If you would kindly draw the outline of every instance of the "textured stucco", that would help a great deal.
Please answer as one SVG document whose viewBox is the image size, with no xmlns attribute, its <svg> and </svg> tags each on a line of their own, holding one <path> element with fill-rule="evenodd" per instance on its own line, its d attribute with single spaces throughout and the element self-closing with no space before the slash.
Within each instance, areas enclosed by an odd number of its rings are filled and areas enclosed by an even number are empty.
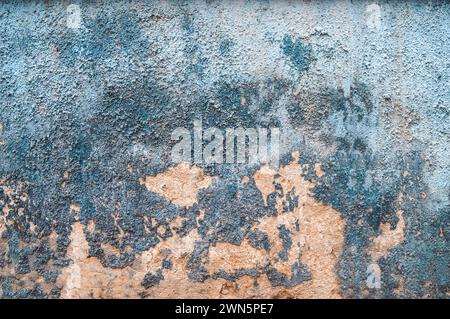
<svg viewBox="0 0 450 319">
<path fill-rule="evenodd" d="M 295 298 L 447 298 L 449 289 L 450 146 L 449 65 L 450 7 L 447 1 L 261 1 L 249 2 L 227 1 L 187 2 L 176 1 L 84 2 L 45 1 L 6 2 L 0 5 L 0 297 L 5 298 L 122 298 L 189 297 L 209 298 L 260 297 Z M 170 134 L 176 127 L 192 128 L 194 120 L 201 120 L 203 127 L 279 127 L 282 132 L 280 166 L 234 164 L 172 163 Z"/>
</svg>

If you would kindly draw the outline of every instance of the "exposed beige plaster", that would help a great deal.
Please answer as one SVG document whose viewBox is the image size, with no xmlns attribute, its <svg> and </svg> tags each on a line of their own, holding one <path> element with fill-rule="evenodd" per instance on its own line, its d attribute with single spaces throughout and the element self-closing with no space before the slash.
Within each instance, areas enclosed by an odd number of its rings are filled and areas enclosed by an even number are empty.
<svg viewBox="0 0 450 319">
<path fill-rule="evenodd" d="M 222 270 L 232 273 L 239 268 L 254 268 L 261 269 L 267 260 L 267 254 L 264 250 L 253 248 L 246 240 L 240 245 L 235 245 L 221 242 L 216 244 L 215 246 L 210 247 L 208 258 L 208 269 L 210 273 L 213 273 Z"/>
<path fill-rule="evenodd" d="M 176 166 L 168 169 L 168 170 L 155 176 L 148 176 L 145 178 L 140 180 L 141 185 L 145 185 L 148 190 L 163 196 L 175 204 L 180 206 L 189 207 L 197 202 L 197 195 L 200 189 L 209 187 L 216 177 L 211 177 L 204 174 L 202 169 L 196 166 L 190 166 L 187 162 L 182 162 Z"/>
<path fill-rule="evenodd" d="M 400 209 L 397 213 L 397 216 L 399 220 L 396 227 L 393 230 L 388 223 L 382 223 L 380 226 L 380 235 L 372 239 L 372 241 L 367 250 L 373 261 L 376 262 L 382 257 L 388 254 L 389 250 L 393 248 L 399 244 L 404 240 L 405 222 L 403 217 L 403 213 Z"/>
<path fill-rule="evenodd" d="M 324 175 L 325 173 L 322 168 L 320 164 L 321 163 L 316 163 L 314 166 L 315 172 L 318 177 L 320 177 Z"/>
<path fill-rule="evenodd" d="M 200 238 L 195 230 L 183 237 L 176 235 L 137 256 L 133 264 L 122 269 L 104 268 L 98 258 L 88 256 L 89 246 L 84 231 L 84 226 L 77 222 L 72 226 L 71 241 L 68 250 L 67 255 L 72 261 L 69 267 L 65 268 L 58 279 L 58 285 L 62 288 L 61 297 L 70 299 L 75 298 L 128 298 L 153 297 L 168 297 L 172 295 L 165 289 L 159 289 L 165 280 L 161 282 L 157 289 L 151 289 L 145 290 L 141 284 L 147 272 L 151 272 L 161 267 L 162 260 L 166 257 L 170 258 L 173 263 L 173 268 L 167 277 L 169 287 L 178 287 L 180 295 L 187 292 L 192 283 L 187 277 L 188 270 L 186 264 L 190 254 L 193 250 L 196 241 Z M 103 245 L 107 254 L 117 254 L 118 250 L 112 245 Z"/>
<path fill-rule="evenodd" d="M 183 218 L 179 217 L 172 221 L 169 226 L 175 234 L 171 237 L 162 241 L 150 249 L 137 255 L 135 261 L 129 266 L 119 269 L 105 268 L 97 257 L 89 257 L 89 247 L 85 233 L 95 234 L 97 230 L 92 219 L 86 227 L 77 221 L 72 226 L 71 241 L 66 256 L 71 259 L 71 264 L 62 270 L 56 286 L 62 288 L 61 297 L 67 298 L 205 298 L 339 298 L 339 282 L 336 272 L 336 265 L 342 250 L 345 221 L 340 216 L 338 212 L 329 207 L 315 201 L 309 192 L 313 184 L 304 180 L 302 176 L 303 167 L 297 163 L 300 154 L 294 152 L 292 162 L 276 171 L 264 166 L 253 177 L 262 197 L 267 204 L 267 197 L 275 191 L 275 184 L 281 185 L 284 196 L 277 192 L 277 202 L 278 216 L 261 218 L 253 227 L 268 233 L 271 248 L 270 252 L 252 247 L 246 238 L 240 245 L 219 242 L 209 248 L 209 252 L 202 262 L 210 275 L 221 270 L 232 272 L 242 268 L 252 268 L 261 269 L 270 260 L 272 266 L 290 278 L 291 274 L 291 265 L 299 260 L 306 265 L 312 274 L 312 279 L 291 288 L 274 287 L 264 274 L 255 279 L 246 275 L 233 282 L 222 279 L 208 279 L 202 283 L 195 283 L 187 276 L 191 270 L 187 268 L 187 263 L 196 243 L 202 240 L 195 228 L 183 238 L 174 232 L 183 223 Z M 205 176 L 199 167 L 181 164 L 154 177 L 148 177 L 140 181 L 151 191 L 158 192 L 176 204 L 187 207 L 195 203 L 198 190 L 211 184 L 214 177 Z M 276 257 L 283 248 L 278 229 L 282 224 L 290 231 L 293 244 L 288 253 L 288 261 L 281 261 Z M 146 273 L 155 271 L 160 268 L 164 279 L 156 286 L 146 289 L 141 285 Z M 283 211 L 282 203 L 289 191 L 299 197 L 299 206 L 288 212 Z M 109 244 L 102 244 L 102 248 L 107 256 L 120 254 L 119 248 Z M 172 260 L 172 269 L 162 269 L 161 264 L 164 259 Z M 57 233 L 50 235 L 50 248 L 56 249 Z M 115 225 L 120 228 L 117 211 L 112 211 Z M 73 203 L 69 210 L 76 213 L 80 211 L 79 205 Z M 197 222 L 201 221 L 205 213 L 203 210 L 197 218 Z M 248 179 L 242 185 L 248 188 Z"/>
<path fill-rule="evenodd" d="M 299 206 L 295 207 L 293 212 L 283 213 L 281 205 L 277 205 L 279 216 L 263 218 L 256 227 L 268 233 L 270 238 L 271 246 L 271 260 L 275 260 L 276 255 L 282 248 L 282 244 L 278 234 L 278 226 L 284 224 L 291 233 L 293 244 L 288 254 L 288 262 L 275 262 L 274 266 L 280 271 L 289 276 L 292 263 L 299 258 L 310 270 L 312 274 L 312 279 L 290 289 L 269 289 L 270 294 L 261 296 L 273 297 L 276 290 L 280 297 L 305 298 L 340 298 L 340 289 L 336 266 L 343 249 L 345 220 L 341 218 L 339 213 L 331 207 L 315 201 L 308 191 L 315 185 L 303 179 L 301 175 L 303 168 L 298 162 L 300 154 L 296 152 L 292 154 L 293 159 L 291 163 L 280 168 L 278 178 L 271 183 L 267 177 L 265 181 L 266 185 L 278 183 L 282 186 L 285 197 L 287 192 L 294 191 L 295 195 L 299 197 Z M 296 230 L 295 223 L 298 219 L 299 231 Z M 267 279 L 262 279 L 262 287 Z M 267 192 L 262 196 L 268 196 Z M 268 288 L 270 283 L 267 283 Z"/>
<path fill-rule="evenodd" d="M 122 269 L 108 269 L 103 267 L 98 258 L 88 256 L 89 246 L 81 223 L 76 223 L 72 226 L 71 241 L 67 253 L 72 262 L 68 267 L 64 269 L 58 280 L 58 285 L 62 288 L 61 297 L 66 299 L 79 298 L 136 298 L 140 288 L 137 283 L 139 278 L 143 278 L 143 274 L 139 274 L 129 267 Z"/>
<path fill-rule="evenodd" d="M 276 173 L 273 169 L 272 170 L 268 164 L 264 165 L 263 165 L 260 169 L 256 171 L 253 177 L 255 182 L 255 184 L 258 189 L 261 193 L 265 204 L 267 207 L 267 201 L 269 194 L 273 193 L 275 191 L 274 178 L 274 177 Z"/>
</svg>

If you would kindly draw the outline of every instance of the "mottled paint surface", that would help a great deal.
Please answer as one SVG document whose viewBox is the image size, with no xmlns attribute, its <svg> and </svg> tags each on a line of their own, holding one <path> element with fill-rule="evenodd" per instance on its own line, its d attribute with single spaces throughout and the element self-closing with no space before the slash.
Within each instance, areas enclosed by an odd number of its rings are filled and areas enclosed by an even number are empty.
<svg viewBox="0 0 450 319">
<path fill-rule="evenodd" d="M 11 1 L 0 5 L 0 294 L 2 298 L 153 297 L 246 297 L 447 298 L 449 289 L 450 154 L 449 57 L 450 8 L 447 1 L 399 1 L 213 2 L 80 2 L 68 9 L 69 3 L 23 3 Z M 195 119 L 201 119 L 204 127 L 280 127 L 282 134 L 281 167 L 275 171 L 259 165 L 238 164 L 178 166 L 171 162 L 171 132 L 178 127 L 192 128 Z M 178 193 L 176 185 L 189 185 L 184 192 Z"/>
</svg>

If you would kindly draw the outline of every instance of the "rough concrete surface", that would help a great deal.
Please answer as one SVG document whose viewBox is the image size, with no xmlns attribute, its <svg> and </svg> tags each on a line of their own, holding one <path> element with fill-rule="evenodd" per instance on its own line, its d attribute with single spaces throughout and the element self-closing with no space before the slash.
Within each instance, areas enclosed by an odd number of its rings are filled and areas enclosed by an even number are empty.
<svg viewBox="0 0 450 319">
<path fill-rule="evenodd" d="M 450 147 L 449 60 L 450 4 L 446 1 L 97 1 L 4 1 L 0 6 L 0 294 L 4 298 L 449 298 Z M 279 168 L 264 164 L 212 164 L 171 161 L 171 133 L 180 126 L 192 130 L 194 120 L 202 120 L 203 127 L 234 128 L 278 127 L 282 133 Z"/>
</svg>

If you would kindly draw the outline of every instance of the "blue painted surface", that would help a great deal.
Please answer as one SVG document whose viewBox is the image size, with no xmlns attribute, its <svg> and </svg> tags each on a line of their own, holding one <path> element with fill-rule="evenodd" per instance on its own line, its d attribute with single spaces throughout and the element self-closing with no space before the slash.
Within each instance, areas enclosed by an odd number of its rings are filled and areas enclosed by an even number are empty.
<svg viewBox="0 0 450 319">
<path fill-rule="evenodd" d="M 80 203 L 80 221 L 85 225 L 94 220 L 99 235 L 88 237 L 91 255 L 99 258 L 105 267 L 122 268 L 132 263 L 137 254 L 174 235 L 168 224 L 178 216 L 186 218 L 178 233 L 184 235 L 196 227 L 202 239 L 191 254 L 188 265 L 192 282 L 202 282 L 209 278 L 233 280 L 242 276 L 267 276 L 274 286 L 291 287 L 312 279 L 306 265 L 294 264 L 291 279 L 274 269 L 240 269 L 233 273 L 207 273 L 200 257 L 208 253 L 209 247 L 220 241 L 240 245 L 251 226 L 262 217 L 276 215 L 274 196 L 266 207 L 254 182 L 242 189 L 242 176 L 252 176 L 258 166 L 200 165 L 206 173 L 220 177 L 210 188 L 200 191 L 197 205 L 183 209 L 139 185 L 139 177 L 158 174 L 170 167 L 171 133 L 177 127 L 191 128 L 194 119 L 202 119 L 205 127 L 281 127 L 284 134 L 282 161 L 289 162 L 293 151 L 302 150 L 301 163 L 321 163 L 325 175 L 317 176 L 312 170 L 306 177 L 315 182 L 314 199 L 333 206 L 346 219 L 345 246 L 338 267 L 343 297 L 362 297 L 369 258 L 365 250 L 372 237 L 379 235 L 381 222 L 397 227 L 397 210 L 403 210 L 406 223 L 405 240 L 380 261 L 384 284 L 381 291 L 369 291 L 371 297 L 396 297 L 394 275 L 405 279 L 404 297 L 446 297 L 449 287 L 450 153 L 449 54 L 450 9 L 447 1 L 382 2 L 378 20 L 365 10 L 371 2 L 320 1 L 290 4 L 278 2 L 238 3 L 172 2 L 158 4 L 150 2 L 80 3 L 81 17 L 80 28 L 67 27 L 66 6 L 56 3 L 7 3 L 0 6 L 0 125 L 0 181 L 16 190 L 21 180 L 23 189 L 13 195 L 18 205 L 2 216 L 8 222 L 0 236 L 8 249 L 0 252 L 0 277 L 3 297 L 59 297 L 58 287 L 45 291 L 40 286 L 28 290 L 12 288 L 15 277 L 2 273 L 1 268 L 12 264 L 17 275 L 35 271 L 48 282 L 55 282 L 59 272 L 71 262 L 66 257 L 74 215 L 68 212 L 70 203 Z M 142 284 L 147 289 L 164 279 L 160 268 L 147 274 Z M 249 239 L 257 249 L 271 250 L 262 233 L 253 232 Z M 280 236 L 286 255 L 292 245 L 287 230 L 280 226 Z M 101 249 L 102 242 L 115 246 L 121 254 L 109 258 Z M 50 249 L 46 238 L 54 231 L 58 236 L 56 250 Z M 122 238 L 111 214 L 119 205 Z M 144 231 L 144 216 L 155 218 L 157 225 L 147 225 L 151 233 Z M 204 210 L 205 217 L 199 226 L 194 220 Z M 30 233 L 30 221 L 36 226 L 39 237 Z M 28 201 L 20 202 L 20 191 L 27 194 Z M 171 269 L 171 262 L 164 261 L 162 268 Z M 0 200 L 8 197 L 0 188 Z M 401 192 L 405 201 L 396 200 Z M 158 234 L 158 226 L 167 230 Z"/>
</svg>

